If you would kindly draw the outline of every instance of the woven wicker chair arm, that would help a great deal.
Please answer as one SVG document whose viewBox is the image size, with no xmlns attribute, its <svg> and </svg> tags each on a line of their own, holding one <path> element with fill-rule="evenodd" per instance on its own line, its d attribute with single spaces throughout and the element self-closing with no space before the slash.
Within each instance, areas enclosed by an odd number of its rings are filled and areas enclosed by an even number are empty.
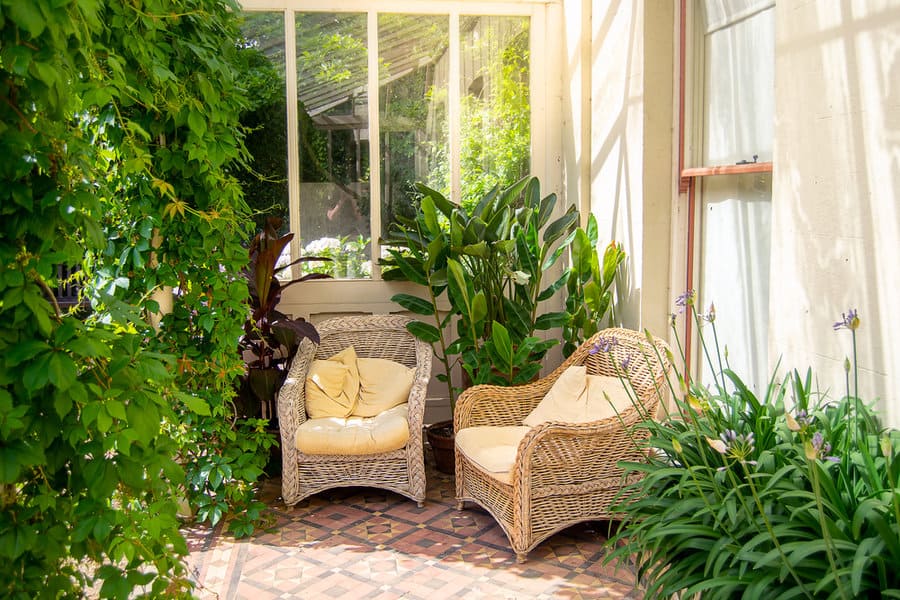
<svg viewBox="0 0 900 600">
<path fill-rule="evenodd" d="M 636 410 L 629 410 L 620 415 L 603 420 L 580 424 L 549 422 L 532 428 L 519 445 L 514 470 L 514 481 L 528 482 L 532 489 L 575 484 L 621 475 L 620 461 L 640 461 L 647 455 L 644 446 L 647 431 L 633 427 L 642 421 Z"/>
<path fill-rule="evenodd" d="M 532 383 L 516 386 L 476 385 L 465 390 L 457 400 L 454 412 L 454 426 L 457 431 L 465 427 L 482 426 L 508 426 L 521 425 L 523 420 L 543 398 L 552 383 L 542 379 Z"/>
<path fill-rule="evenodd" d="M 433 350 L 430 345 L 416 338 L 416 368 L 413 385 L 410 391 L 408 403 L 409 403 L 408 420 L 411 433 L 421 431 L 423 426 L 426 401 L 427 389 L 431 374 Z"/>
<path fill-rule="evenodd" d="M 279 424 L 283 439 L 287 433 L 292 439 L 297 427 L 307 419 L 305 407 L 305 379 L 315 355 L 316 345 L 312 340 L 305 338 L 301 342 L 289 368 L 285 381 L 278 393 L 277 402 Z"/>
</svg>

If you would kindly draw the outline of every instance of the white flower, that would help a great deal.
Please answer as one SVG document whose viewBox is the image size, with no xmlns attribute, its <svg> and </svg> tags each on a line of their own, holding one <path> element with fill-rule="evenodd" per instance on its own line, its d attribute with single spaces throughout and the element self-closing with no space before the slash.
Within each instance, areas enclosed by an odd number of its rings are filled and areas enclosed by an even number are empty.
<svg viewBox="0 0 900 600">
<path fill-rule="evenodd" d="M 319 255 L 332 250 L 341 250 L 341 242 L 336 238 L 324 237 L 312 241 L 304 247 L 304 253 L 308 255 Z"/>
</svg>

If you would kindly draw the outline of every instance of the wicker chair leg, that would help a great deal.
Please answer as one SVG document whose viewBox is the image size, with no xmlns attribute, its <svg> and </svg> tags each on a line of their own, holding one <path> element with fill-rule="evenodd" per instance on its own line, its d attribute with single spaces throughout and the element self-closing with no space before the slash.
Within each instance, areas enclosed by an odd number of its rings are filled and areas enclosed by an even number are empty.
<svg viewBox="0 0 900 600">
<path fill-rule="evenodd" d="M 516 555 L 516 562 L 519 564 L 525 563 L 527 560 L 527 552 L 517 552 Z"/>
<path fill-rule="evenodd" d="M 460 511 L 465 510 L 465 502 L 461 500 L 458 500 L 456 504 L 456 510 Z"/>
</svg>

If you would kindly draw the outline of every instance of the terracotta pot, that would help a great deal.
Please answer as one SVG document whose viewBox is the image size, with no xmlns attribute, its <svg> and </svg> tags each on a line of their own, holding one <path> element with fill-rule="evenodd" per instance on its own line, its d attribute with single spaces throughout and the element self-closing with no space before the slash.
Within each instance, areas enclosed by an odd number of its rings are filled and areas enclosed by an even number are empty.
<svg viewBox="0 0 900 600">
<path fill-rule="evenodd" d="M 426 427 L 426 437 L 432 449 L 435 460 L 437 470 L 443 473 L 454 475 L 455 473 L 454 434 L 452 420 L 447 420 L 434 423 Z"/>
</svg>

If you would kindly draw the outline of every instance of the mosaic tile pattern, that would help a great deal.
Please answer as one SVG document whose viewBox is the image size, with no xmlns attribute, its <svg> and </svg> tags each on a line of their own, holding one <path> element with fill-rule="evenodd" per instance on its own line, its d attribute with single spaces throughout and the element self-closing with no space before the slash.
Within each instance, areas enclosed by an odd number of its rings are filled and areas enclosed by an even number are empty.
<svg viewBox="0 0 900 600">
<path fill-rule="evenodd" d="M 576 525 L 550 538 L 530 553 L 528 562 L 518 565 L 501 529 L 485 511 L 471 504 L 463 511 L 456 511 L 452 477 L 437 472 L 429 465 L 426 507 L 419 509 L 414 502 L 391 492 L 368 488 L 344 488 L 320 494 L 289 508 L 280 499 L 280 479 L 274 478 L 265 482 L 261 498 L 269 505 L 274 527 L 249 539 L 236 540 L 225 534 L 222 523 L 214 529 L 195 527 L 185 531 L 191 552 L 188 562 L 198 584 L 197 596 L 205 600 L 336 599 L 375 600 L 516 599 L 643 598 L 643 594 L 634 587 L 634 573 L 629 565 L 602 565 L 604 533 L 609 524 L 601 522 Z"/>
</svg>

